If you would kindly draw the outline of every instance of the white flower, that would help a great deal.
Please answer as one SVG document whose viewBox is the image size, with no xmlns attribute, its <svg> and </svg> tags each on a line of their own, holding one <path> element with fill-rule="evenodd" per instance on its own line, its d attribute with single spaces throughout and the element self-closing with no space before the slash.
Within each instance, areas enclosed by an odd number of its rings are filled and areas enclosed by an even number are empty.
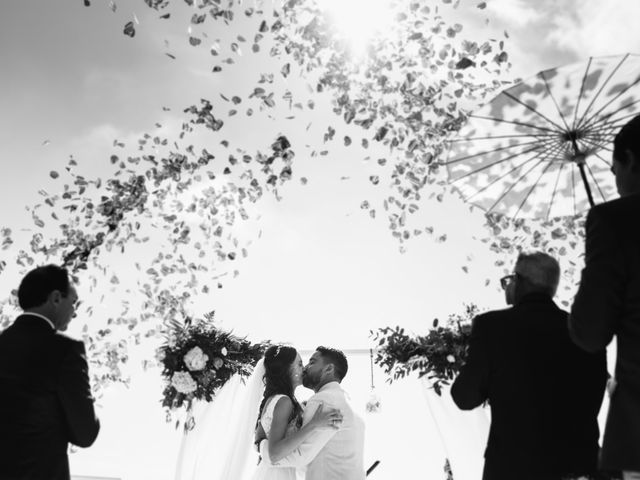
<svg viewBox="0 0 640 480">
<path fill-rule="evenodd" d="M 449 363 L 455 363 L 456 360 L 454 356 L 452 355 L 448 355 L 446 358 Z"/>
<path fill-rule="evenodd" d="M 218 369 L 222 367 L 224 363 L 224 361 L 220 358 L 219 357 L 215 357 L 213 360 L 213 367 L 216 369 Z"/>
<path fill-rule="evenodd" d="M 184 394 L 188 394 L 194 392 L 197 388 L 197 384 L 188 372 L 175 372 L 172 377 L 171 381 L 171 385 L 179 392 Z"/>
<path fill-rule="evenodd" d="M 221 354 L 224 356 L 226 356 L 228 352 L 226 348 L 227 347 L 223 347 L 221 350 Z"/>
<path fill-rule="evenodd" d="M 200 347 L 196 346 L 189 351 L 184 357 L 184 362 L 188 369 L 192 371 L 199 371 L 205 368 L 206 364 L 208 360 L 208 356 L 204 353 Z"/>
</svg>

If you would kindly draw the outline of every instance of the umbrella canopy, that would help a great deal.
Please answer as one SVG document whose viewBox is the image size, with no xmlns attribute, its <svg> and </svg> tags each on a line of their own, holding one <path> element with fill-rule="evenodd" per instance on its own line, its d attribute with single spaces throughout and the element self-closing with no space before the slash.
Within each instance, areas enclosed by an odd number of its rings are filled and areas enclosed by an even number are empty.
<svg viewBox="0 0 640 480">
<path fill-rule="evenodd" d="M 614 178 L 610 170 L 613 138 L 622 126 L 640 111 L 640 55 L 627 55 L 591 58 L 587 61 L 540 72 L 535 77 L 507 89 L 472 115 L 451 144 L 450 154 L 446 162 L 450 181 L 461 193 L 464 199 L 490 212 L 502 213 L 513 218 L 550 218 L 579 214 L 595 203 L 607 201 L 616 195 Z"/>
</svg>

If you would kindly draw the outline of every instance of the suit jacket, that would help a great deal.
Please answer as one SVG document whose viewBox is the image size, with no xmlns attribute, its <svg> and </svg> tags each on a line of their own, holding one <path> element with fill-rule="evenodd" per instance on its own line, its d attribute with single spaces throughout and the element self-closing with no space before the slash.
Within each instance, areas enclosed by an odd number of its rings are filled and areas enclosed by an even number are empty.
<svg viewBox="0 0 640 480">
<path fill-rule="evenodd" d="M 90 389 L 84 344 L 56 331 L 43 319 L 26 314 L 18 317 L 14 323 L 0 334 L 0 478 L 4 480 L 66 480 L 70 478 L 67 450 L 69 442 L 81 447 L 89 447 L 96 439 L 99 429 L 99 422 L 95 414 L 92 395 Z"/>
<path fill-rule="evenodd" d="M 264 460 L 276 466 L 306 468 L 305 480 L 364 480 L 365 476 L 363 455 L 364 449 L 364 422 L 353 410 L 347 399 L 344 391 L 338 382 L 330 382 L 322 387 L 319 391 L 308 400 L 304 414 L 303 423 L 306 424 L 313 416 L 316 410 L 321 403 L 327 408 L 331 407 L 339 409 L 344 417 L 339 430 L 329 429 L 320 429 L 315 431 L 293 452 L 274 464 L 268 458 L 268 443 L 265 439 L 261 444 L 260 450 Z"/>
<path fill-rule="evenodd" d="M 473 323 L 467 362 L 452 385 L 451 394 L 456 404 L 462 409 L 473 409 L 488 400 L 491 408 L 491 425 L 485 456 L 483 480 L 528 480 L 558 479 L 567 474 L 586 474 L 597 471 L 597 463 L 599 431 L 597 417 L 602 401 L 607 378 L 605 350 L 592 355 L 572 344 L 567 327 L 567 313 L 558 308 L 551 298 L 542 294 L 526 295 L 515 307 L 479 315 Z"/>
<path fill-rule="evenodd" d="M 585 263 L 580 286 L 573 305 L 570 320 L 570 332 L 574 341 L 588 352 L 605 348 L 616 334 L 617 340 L 617 359 L 615 373 L 617 386 L 611 397 L 610 405 L 603 442 L 601 467 L 606 470 L 623 470 L 640 471 L 640 195 L 633 195 L 599 205 L 591 209 L 587 218 Z"/>
</svg>

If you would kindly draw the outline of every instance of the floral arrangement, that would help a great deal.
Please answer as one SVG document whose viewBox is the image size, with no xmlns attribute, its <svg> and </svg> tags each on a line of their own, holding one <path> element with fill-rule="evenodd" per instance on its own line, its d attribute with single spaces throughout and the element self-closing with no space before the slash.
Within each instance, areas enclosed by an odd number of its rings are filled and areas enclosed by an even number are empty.
<svg viewBox="0 0 640 480">
<path fill-rule="evenodd" d="M 253 344 L 245 339 L 219 329 L 213 322 L 214 312 L 205 315 L 205 320 L 193 320 L 189 317 L 182 323 L 175 320 L 170 321 L 167 342 L 158 349 L 158 359 L 163 365 L 163 376 L 167 384 L 164 390 L 162 404 L 170 411 L 185 407 L 188 413 L 194 400 L 212 401 L 217 391 L 234 375 L 249 376 L 268 345 L 264 343 Z"/>
<path fill-rule="evenodd" d="M 370 332 L 374 340 L 378 341 L 378 346 L 375 363 L 382 367 L 388 376 L 388 383 L 406 376 L 417 370 L 419 378 L 425 376 L 432 381 L 432 387 L 439 396 L 443 386 L 449 384 L 455 378 L 466 359 L 468 345 L 471 332 L 471 321 L 479 312 L 478 307 L 472 304 L 465 306 L 465 311 L 461 314 L 454 314 L 450 315 L 445 325 L 439 325 L 438 319 L 434 320 L 432 328 L 426 336 L 413 336 L 406 333 L 404 329 L 398 326 L 394 328 L 387 327 L 381 328 L 376 332 Z"/>
</svg>

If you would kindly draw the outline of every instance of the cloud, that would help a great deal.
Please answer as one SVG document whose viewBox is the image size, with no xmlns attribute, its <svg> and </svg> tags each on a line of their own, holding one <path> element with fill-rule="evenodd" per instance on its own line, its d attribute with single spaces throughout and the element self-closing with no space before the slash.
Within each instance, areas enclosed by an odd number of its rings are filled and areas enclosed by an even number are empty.
<svg viewBox="0 0 640 480">
<path fill-rule="evenodd" d="M 506 46 L 513 64 L 512 73 L 516 76 L 526 78 L 534 74 L 538 71 L 584 60 L 591 56 L 613 55 L 628 52 L 640 52 L 640 35 L 635 25 L 636 19 L 640 17 L 640 3 L 626 0 L 612 0 L 605 4 L 599 0 L 567 0 L 560 2 L 553 0 L 490 0 L 487 7 L 492 27 L 497 30 L 503 29 L 511 34 Z"/>
<path fill-rule="evenodd" d="M 605 6 L 600 0 L 583 0 L 573 12 L 573 16 L 563 15 L 557 18 L 557 26 L 548 38 L 562 47 L 573 51 L 581 57 L 612 55 L 630 52 L 637 54 L 640 50 L 640 35 L 637 29 L 637 20 L 640 16 L 640 3 L 626 0 L 610 0 Z"/>
<path fill-rule="evenodd" d="M 544 19 L 545 15 L 544 10 L 539 8 L 538 2 L 534 3 L 523 0 L 493 0 L 489 2 L 487 7 L 493 18 L 497 19 L 501 22 L 511 26 L 512 29 L 529 25 Z"/>
</svg>

